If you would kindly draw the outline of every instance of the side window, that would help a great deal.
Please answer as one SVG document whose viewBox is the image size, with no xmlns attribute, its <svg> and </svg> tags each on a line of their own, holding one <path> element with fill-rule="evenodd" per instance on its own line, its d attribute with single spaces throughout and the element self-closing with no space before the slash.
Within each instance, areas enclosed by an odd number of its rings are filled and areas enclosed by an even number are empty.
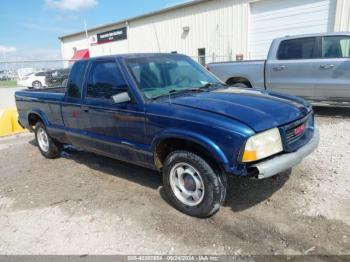
<svg viewBox="0 0 350 262">
<path fill-rule="evenodd" d="M 115 61 L 109 62 L 96 62 L 93 66 L 92 70 L 89 76 L 87 86 L 87 97 L 93 98 L 104 99 L 109 99 L 113 96 L 120 93 L 125 92 L 127 88 L 127 86 L 123 78 L 119 68 Z"/>
<path fill-rule="evenodd" d="M 303 59 L 309 59 L 316 58 L 317 49 L 316 38 L 314 37 L 309 37 L 307 38 L 302 38 L 287 40 L 282 41 L 278 50 L 277 57 L 280 60 Z"/>
<path fill-rule="evenodd" d="M 38 72 L 40 73 L 36 73 L 35 76 L 45 76 L 46 75 L 45 72 Z"/>
<path fill-rule="evenodd" d="M 350 37 L 348 36 L 327 36 L 323 38 L 322 49 L 322 57 L 325 58 L 345 58 L 350 56 Z"/>
<path fill-rule="evenodd" d="M 87 64 L 87 62 L 83 61 L 79 62 L 77 62 L 73 65 L 69 79 L 67 86 L 67 93 L 68 97 L 75 98 L 81 98 L 83 84 L 84 76 Z"/>
</svg>

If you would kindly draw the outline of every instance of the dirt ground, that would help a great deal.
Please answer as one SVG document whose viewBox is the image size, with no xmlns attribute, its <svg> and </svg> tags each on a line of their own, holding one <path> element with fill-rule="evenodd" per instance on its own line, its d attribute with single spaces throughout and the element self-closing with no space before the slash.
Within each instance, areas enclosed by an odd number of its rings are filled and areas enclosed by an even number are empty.
<svg viewBox="0 0 350 262">
<path fill-rule="evenodd" d="M 0 254 L 194 254 L 221 254 L 244 255 L 269 254 L 350 254 L 350 110 L 326 109 L 317 109 L 317 121 L 321 134 L 321 142 L 317 151 L 310 156 L 290 173 L 262 181 L 234 178 L 230 178 L 228 197 L 220 212 L 210 219 L 197 219 L 184 215 L 170 206 L 162 188 L 161 176 L 155 172 L 92 154 L 75 150 L 67 150 L 61 159 L 53 160 L 44 159 L 36 148 L 33 135 L 26 134 L 0 139 Z"/>
</svg>

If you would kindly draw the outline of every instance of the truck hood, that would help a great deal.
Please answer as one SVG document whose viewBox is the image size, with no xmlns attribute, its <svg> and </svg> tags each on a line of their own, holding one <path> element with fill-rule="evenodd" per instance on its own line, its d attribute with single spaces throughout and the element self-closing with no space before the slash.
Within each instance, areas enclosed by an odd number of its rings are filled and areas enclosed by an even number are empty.
<svg viewBox="0 0 350 262">
<path fill-rule="evenodd" d="M 264 90 L 252 89 L 243 89 L 230 87 L 209 92 L 205 92 L 184 96 L 175 97 L 171 99 L 171 103 L 181 106 L 205 111 L 218 114 L 241 122 L 247 125 L 256 132 L 260 132 L 271 128 L 281 126 L 297 120 L 304 117 L 312 110 L 310 105 L 302 99 L 278 93 L 269 92 Z"/>
</svg>

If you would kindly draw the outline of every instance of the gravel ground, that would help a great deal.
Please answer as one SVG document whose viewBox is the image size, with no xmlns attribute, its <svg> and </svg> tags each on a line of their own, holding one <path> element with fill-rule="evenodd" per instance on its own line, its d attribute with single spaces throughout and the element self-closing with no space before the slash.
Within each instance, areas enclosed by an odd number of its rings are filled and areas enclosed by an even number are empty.
<svg viewBox="0 0 350 262">
<path fill-rule="evenodd" d="M 221 254 L 244 255 L 267 254 L 350 254 L 350 110 L 319 109 L 317 120 L 321 135 L 321 142 L 319 149 L 291 172 L 264 181 L 230 178 L 228 196 L 224 206 L 217 215 L 209 219 L 197 219 L 184 215 L 170 206 L 162 188 L 160 175 L 155 172 L 92 154 L 71 149 L 65 152 L 62 158 L 55 160 L 48 160 L 43 158 L 36 147 L 31 133 L 0 139 L 0 254 Z"/>
</svg>

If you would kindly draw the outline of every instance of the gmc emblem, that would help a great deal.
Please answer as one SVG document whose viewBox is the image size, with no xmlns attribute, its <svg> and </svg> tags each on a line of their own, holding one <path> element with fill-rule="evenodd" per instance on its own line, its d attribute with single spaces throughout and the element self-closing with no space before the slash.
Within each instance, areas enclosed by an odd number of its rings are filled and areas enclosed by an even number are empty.
<svg viewBox="0 0 350 262">
<path fill-rule="evenodd" d="M 305 124 L 303 124 L 299 126 L 294 130 L 294 135 L 297 136 L 298 136 L 305 131 Z"/>
</svg>

